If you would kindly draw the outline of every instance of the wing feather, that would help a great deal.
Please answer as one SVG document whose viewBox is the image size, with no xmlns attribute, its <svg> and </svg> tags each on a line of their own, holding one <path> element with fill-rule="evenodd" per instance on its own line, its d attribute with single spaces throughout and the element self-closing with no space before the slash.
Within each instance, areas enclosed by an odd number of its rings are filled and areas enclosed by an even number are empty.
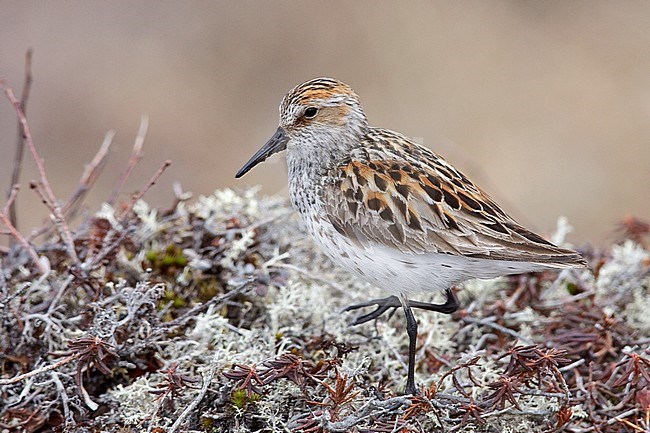
<svg viewBox="0 0 650 433">
<path fill-rule="evenodd" d="M 584 260 L 575 252 L 557 247 L 540 236 L 520 226 L 509 216 L 482 190 L 438 155 L 398 134 L 391 131 L 375 129 L 369 136 L 367 145 L 355 151 L 350 159 L 332 169 L 326 179 L 334 179 L 321 187 L 322 202 L 329 220 L 338 232 L 360 246 L 379 244 L 410 254 L 442 253 L 486 259 L 518 261 L 561 265 L 583 264 Z M 401 146 L 390 146 L 397 141 Z"/>
</svg>

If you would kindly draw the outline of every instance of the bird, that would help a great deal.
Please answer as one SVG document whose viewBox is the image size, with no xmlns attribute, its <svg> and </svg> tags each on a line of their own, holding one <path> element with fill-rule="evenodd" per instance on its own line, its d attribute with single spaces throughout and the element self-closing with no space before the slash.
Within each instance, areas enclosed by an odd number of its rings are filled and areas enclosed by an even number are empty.
<svg viewBox="0 0 650 433">
<path fill-rule="evenodd" d="M 405 394 L 418 394 L 414 376 L 418 326 L 412 308 L 450 314 L 458 310 L 459 302 L 453 288 L 464 281 L 548 270 L 586 267 L 586 260 L 576 251 L 559 247 L 516 222 L 481 188 L 437 153 L 392 130 L 370 126 L 358 96 L 347 84 L 332 78 L 315 78 L 296 86 L 283 98 L 279 108 L 279 126 L 272 136 L 243 166 L 234 177 L 240 178 L 276 152 L 286 151 L 290 202 L 315 242 L 334 263 L 384 291 L 389 296 L 349 306 L 344 312 L 375 306 L 372 311 L 357 318 L 352 324 L 357 325 L 376 319 L 389 310 L 403 309 L 409 341 L 408 366 Z M 438 304 L 416 301 L 411 298 L 437 291 L 445 294 L 446 302 Z"/>
</svg>

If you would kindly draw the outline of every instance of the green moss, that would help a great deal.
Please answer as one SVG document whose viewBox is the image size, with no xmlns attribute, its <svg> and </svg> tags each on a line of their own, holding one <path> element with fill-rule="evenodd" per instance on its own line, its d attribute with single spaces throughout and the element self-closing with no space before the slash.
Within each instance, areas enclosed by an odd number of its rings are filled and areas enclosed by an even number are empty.
<svg viewBox="0 0 650 433">
<path fill-rule="evenodd" d="M 567 292 L 571 295 L 576 295 L 580 293 L 580 289 L 579 288 L 575 283 L 569 282 L 567 285 Z"/>
<path fill-rule="evenodd" d="M 178 309 L 186 306 L 187 304 L 186 300 L 182 298 L 179 294 L 173 291 L 174 290 L 166 289 L 163 297 L 158 300 L 158 308 L 161 309 L 167 305 L 171 302 L 171 309 Z"/>
<path fill-rule="evenodd" d="M 158 257 L 158 252 L 154 250 L 150 250 L 145 253 L 145 258 L 148 262 L 153 263 L 155 263 Z"/>
<path fill-rule="evenodd" d="M 242 389 L 238 389 L 232 392 L 231 401 L 232 406 L 240 410 L 246 409 L 247 405 L 253 403 L 259 401 L 260 397 L 257 393 L 253 393 L 248 397 L 246 390 Z"/>
<path fill-rule="evenodd" d="M 204 280 L 199 281 L 196 288 L 197 289 L 198 297 L 202 302 L 206 302 L 213 298 L 217 295 L 222 292 L 222 287 L 219 282 L 216 278 L 209 278 Z"/>
<path fill-rule="evenodd" d="M 216 432 L 217 427 L 214 425 L 214 421 L 212 419 L 208 418 L 201 418 L 200 423 L 201 427 L 203 431 L 213 433 L 211 432 Z"/>
<path fill-rule="evenodd" d="M 187 265 L 188 261 L 187 257 L 183 253 L 181 247 L 174 244 L 169 244 L 164 250 L 160 251 L 154 250 L 150 250 L 145 253 L 146 266 L 165 274 L 174 274 Z"/>
</svg>

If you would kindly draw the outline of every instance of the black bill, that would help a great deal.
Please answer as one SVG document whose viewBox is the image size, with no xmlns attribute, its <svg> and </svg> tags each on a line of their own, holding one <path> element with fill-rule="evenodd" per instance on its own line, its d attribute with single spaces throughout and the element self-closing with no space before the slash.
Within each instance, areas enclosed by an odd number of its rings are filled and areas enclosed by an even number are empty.
<svg viewBox="0 0 650 433">
<path fill-rule="evenodd" d="M 284 131 L 281 127 L 279 127 L 274 134 L 263 147 L 254 154 L 251 158 L 236 174 L 235 178 L 240 178 L 257 165 L 262 162 L 275 153 L 285 150 L 288 139 Z"/>
</svg>

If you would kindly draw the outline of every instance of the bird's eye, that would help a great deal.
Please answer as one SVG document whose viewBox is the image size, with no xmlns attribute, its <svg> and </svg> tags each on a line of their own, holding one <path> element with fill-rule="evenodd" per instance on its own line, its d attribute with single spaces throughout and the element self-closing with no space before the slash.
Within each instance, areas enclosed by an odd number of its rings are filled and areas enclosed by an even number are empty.
<svg viewBox="0 0 650 433">
<path fill-rule="evenodd" d="M 318 111 L 319 110 L 315 107 L 309 107 L 305 110 L 304 115 L 304 117 L 307 119 L 311 119 L 315 117 Z"/>
</svg>

